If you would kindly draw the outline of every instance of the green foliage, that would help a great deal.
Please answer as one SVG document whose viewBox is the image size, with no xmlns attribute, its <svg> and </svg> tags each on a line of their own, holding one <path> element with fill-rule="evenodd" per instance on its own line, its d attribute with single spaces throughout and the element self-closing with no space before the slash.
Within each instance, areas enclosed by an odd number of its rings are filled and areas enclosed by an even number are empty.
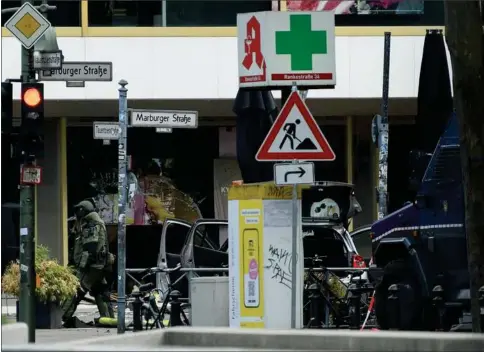
<svg viewBox="0 0 484 352">
<path fill-rule="evenodd" d="M 36 254 L 35 252 L 36 265 L 39 263 L 50 259 L 50 255 L 49 250 L 46 246 L 42 245 L 38 245 L 37 247 L 36 245 Z"/>
<path fill-rule="evenodd" d="M 40 284 L 36 289 L 36 294 L 39 301 L 44 302 L 54 302 L 61 303 L 67 299 L 71 298 L 76 292 L 79 285 L 79 281 L 71 268 L 60 265 L 55 259 L 50 258 L 48 248 L 39 244 L 36 248 L 35 268 L 37 276 L 40 278 Z M 18 260 L 8 265 L 2 278 L 2 292 L 10 294 L 19 297 L 20 285 L 20 266 Z"/>
</svg>

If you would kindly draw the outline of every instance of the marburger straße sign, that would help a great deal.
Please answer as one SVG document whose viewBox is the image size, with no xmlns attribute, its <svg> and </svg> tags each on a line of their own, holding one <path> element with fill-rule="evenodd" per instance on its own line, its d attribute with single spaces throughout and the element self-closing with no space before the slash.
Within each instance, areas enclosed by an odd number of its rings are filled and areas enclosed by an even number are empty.
<svg viewBox="0 0 484 352">
<path fill-rule="evenodd" d="M 137 127 L 174 128 L 198 128 L 198 111 L 158 110 L 149 110 L 131 109 L 131 126 Z"/>
<path fill-rule="evenodd" d="M 39 71 L 39 80 L 42 81 L 112 81 L 112 62 L 63 62 L 62 68 Z"/>
</svg>

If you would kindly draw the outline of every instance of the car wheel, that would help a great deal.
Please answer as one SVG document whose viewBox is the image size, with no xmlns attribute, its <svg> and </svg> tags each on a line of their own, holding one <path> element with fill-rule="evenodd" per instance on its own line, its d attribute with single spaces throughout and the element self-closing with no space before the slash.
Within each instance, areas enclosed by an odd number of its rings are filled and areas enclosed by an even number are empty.
<svg viewBox="0 0 484 352">
<path fill-rule="evenodd" d="M 385 266 L 383 277 L 381 283 L 377 285 L 375 292 L 375 314 L 380 328 L 387 331 L 391 326 L 391 315 L 395 314 L 389 305 L 388 298 L 389 293 L 388 289 L 391 285 L 396 284 L 400 286 L 399 297 L 399 313 L 400 317 L 399 326 L 401 330 L 419 330 L 422 326 L 422 311 L 423 301 L 419 289 L 419 284 L 415 277 L 413 270 L 406 260 L 400 259 L 391 262 Z"/>
</svg>

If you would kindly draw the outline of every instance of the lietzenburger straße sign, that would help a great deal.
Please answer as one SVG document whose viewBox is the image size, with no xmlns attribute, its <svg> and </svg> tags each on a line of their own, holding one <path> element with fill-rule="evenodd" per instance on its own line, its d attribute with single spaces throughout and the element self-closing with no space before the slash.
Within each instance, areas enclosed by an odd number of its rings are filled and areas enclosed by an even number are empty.
<svg viewBox="0 0 484 352">
<path fill-rule="evenodd" d="M 198 128 L 198 111 L 182 111 L 162 110 L 158 111 L 154 110 L 133 110 L 131 112 L 131 125 L 137 127 L 154 127 L 177 128 Z"/>
</svg>

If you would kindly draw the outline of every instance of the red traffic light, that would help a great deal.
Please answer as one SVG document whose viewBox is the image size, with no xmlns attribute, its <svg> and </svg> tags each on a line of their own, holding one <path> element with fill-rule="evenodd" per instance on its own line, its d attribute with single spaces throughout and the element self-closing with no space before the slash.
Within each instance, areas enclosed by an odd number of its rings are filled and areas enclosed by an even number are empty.
<svg viewBox="0 0 484 352">
<path fill-rule="evenodd" d="M 38 106 L 42 101 L 42 96 L 40 92 L 37 88 L 28 88 L 23 94 L 22 101 L 28 106 L 33 108 L 34 107 Z"/>
</svg>

